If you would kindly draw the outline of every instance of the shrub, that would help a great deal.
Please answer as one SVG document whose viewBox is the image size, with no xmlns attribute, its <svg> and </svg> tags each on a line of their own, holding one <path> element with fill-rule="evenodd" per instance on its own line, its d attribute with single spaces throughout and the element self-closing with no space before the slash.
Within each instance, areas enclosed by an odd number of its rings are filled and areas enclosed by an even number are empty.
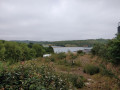
<svg viewBox="0 0 120 90">
<path fill-rule="evenodd" d="M 79 55 L 84 55 L 85 54 L 82 50 L 78 50 L 77 53 Z"/>
<path fill-rule="evenodd" d="M 105 44 L 95 44 L 92 49 L 91 52 L 94 56 L 95 55 L 99 56 L 103 58 L 107 58 L 108 54 L 107 56 L 108 52 L 107 47 Z"/>
<path fill-rule="evenodd" d="M 55 58 L 51 56 L 49 59 L 50 59 L 50 61 L 54 62 L 55 60 Z"/>
<path fill-rule="evenodd" d="M 85 78 L 82 76 L 74 75 L 70 75 L 70 81 L 72 82 L 73 86 L 75 86 L 77 88 L 82 88 L 85 84 L 84 85 Z"/>
<path fill-rule="evenodd" d="M 96 66 L 91 64 L 87 64 L 84 68 L 83 72 L 84 70 L 84 73 L 89 73 L 87 74 L 93 75 L 99 73 L 99 67 Z"/>
<path fill-rule="evenodd" d="M 107 76 L 110 77 L 114 77 L 115 76 L 113 72 L 112 71 L 107 69 L 105 66 L 101 65 L 100 66 L 100 71 L 101 75 Z"/>
<path fill-rule="evenodd" d="M 111 40 L 108 44 L 108 53 L 110 60 L 111 58 L 110 62 L 114 64 L 118 64 L 116 65 L 120 64 L 120 35 L 118 35 L 115 39 Z"/>
<path fill-rule="evenodd" d="M 4 66 L 2 62 L 0 60 L 0 71 L 4 70 Z"/>
<path fill-rule="evenodd" d="M 75 66 L 81 67 L 82 65 L 81 61 L 76 61 L 75 64 Z"/>
<path fill-rule="evenodd" d="M 49 54 L 54 53 L 54 50 L 52 46 L 48 46 L 50 47 L 45 47 L 45 52 Z"/>
<path fill-rule="evenodd" d="M 49 67 L 42 65 L 44 66 L 38 67 L 37 67 L 33 64 L 29 65 L 31 66 L 20 66 L 17 68 L 11 71 L 4 70 L 0 72 L 0 89 L 2 89 L 9 90 L 7 89 L 14 90 L 22 90 L 20 89 L 25 90 L 68 90 L 69 88 L 69 87 L 65 79 L 64 79 L 58 75 L 54 73 L 54 71 Z"/>
<path fill-rule="evenodd" d="M 103 58 L 108 62 L 111 62 L 112 64 L 119 65 L 120 63 L 120 35 L 117 35 L 117 37 L 111 40 L 108 40 L 110 41 L 106 44 L 95 44 L 91 51 L 92 54 L 95 55 L 99 56 Z"/>
<path fill-rule="evenodd" d="M 64 53 L 60 53 L 58 54 L 57 55 L 58 59 L 65 59 L 66 58 L 66 54 Z"/>
<path fill-rule="evenodd" d="M 84 52 L 82 50 L 78 50 L 77 53 L 78 54 L 80 54 Z"/>
<path fill-rule="evenodd" d="M 70 55 L 71 60 L 72 59 L 76 59 L 77 57 L 78 56 L 72 53 Z"/>
<path fill-rule="evenodd" d="M 68 66 L 70 63 L 66 60 L 62 59 L 64 60 L 59 60 L 58 59 L 57 64 L 62 65 Z"/>
</svg>

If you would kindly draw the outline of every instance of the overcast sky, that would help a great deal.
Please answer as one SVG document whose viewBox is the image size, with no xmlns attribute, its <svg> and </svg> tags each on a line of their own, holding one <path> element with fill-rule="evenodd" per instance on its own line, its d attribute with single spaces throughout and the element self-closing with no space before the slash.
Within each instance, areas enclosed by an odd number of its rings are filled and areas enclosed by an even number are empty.
<svg viewBox="0 0 120 90">
<path fill-rule="evenodd" d="M 117 24 L 120 20 L 120 0 L 0 0 L 0 39 L 9 40 L 28 40 L 43 41 L 47 41 L 68 40 L 75 40 L 92 39 L 96 39 L 101 38 L 110 39 L 114 37 L 117 32 Z"/>
</svg>

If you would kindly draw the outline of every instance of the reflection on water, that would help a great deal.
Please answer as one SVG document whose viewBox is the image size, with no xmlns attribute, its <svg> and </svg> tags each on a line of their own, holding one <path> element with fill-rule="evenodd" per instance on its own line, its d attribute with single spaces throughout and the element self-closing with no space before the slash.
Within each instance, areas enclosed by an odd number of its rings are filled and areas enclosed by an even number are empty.
<svg viewBox="0 0 120 90">
<path fill-rule="evenodd" d="M 66 52 L 70 51 L 71 52 L 75 52 L 79 50 L 91 50 L 93 48 L 89 47 L 61 47 L 53 46 L 54 51 L 55 53 Z"/>
</svg>

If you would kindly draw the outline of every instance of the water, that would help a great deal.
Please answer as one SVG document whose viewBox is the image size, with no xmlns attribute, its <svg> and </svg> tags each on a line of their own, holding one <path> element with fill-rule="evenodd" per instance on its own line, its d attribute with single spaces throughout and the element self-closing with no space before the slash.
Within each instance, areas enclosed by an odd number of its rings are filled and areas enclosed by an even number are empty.
<svg viewBox="0 0 120 90">
<path fill-rule="evenodd" d="M 65 53 L 69 51 L 71 52 L 75 52 L 79 50 L 84 50 L 82 51 L 87 50 L 91 50 L 93 48 L 89 47 L 63 47 L 53 46 L 54 52 L 56 53 L 65 52 Z"/>
</svg>

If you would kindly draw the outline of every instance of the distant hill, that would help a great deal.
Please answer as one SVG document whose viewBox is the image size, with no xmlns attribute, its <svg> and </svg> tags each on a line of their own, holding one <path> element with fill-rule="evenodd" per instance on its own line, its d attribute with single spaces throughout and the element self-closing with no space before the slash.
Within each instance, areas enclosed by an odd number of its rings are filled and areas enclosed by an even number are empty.
<svg viewBox="0 0 120 90">
<path fill-rule="evenodd" d="M 74 46 L 83 47 L 91 47 L 96 43 L 103 43 L 103 44 L 108 42 L 110 40 L 108 39 L 90 39 L 86 40 L 73 40 L 59 41 L 36 41 L 22 40 L 24 41 L 15 40 L 15 42 L 26 43 L 36 43 L 44 45 L 48 45 L 57 46 L 70 47 L 76 47 Z"/>
</svg>

